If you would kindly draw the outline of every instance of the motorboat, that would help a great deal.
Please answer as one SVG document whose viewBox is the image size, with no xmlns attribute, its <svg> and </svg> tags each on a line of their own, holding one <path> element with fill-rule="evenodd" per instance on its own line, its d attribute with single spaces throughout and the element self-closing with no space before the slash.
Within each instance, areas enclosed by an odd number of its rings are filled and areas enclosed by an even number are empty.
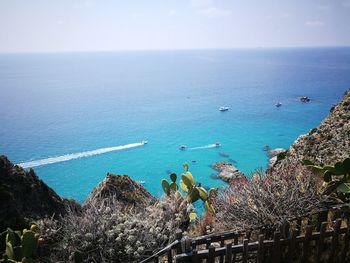
<svg viewBox="0 0 350 263">
<path fill-rule="evenodd" d="M 277 107 L 281 107 L 282 105 L 282 103 L 280 102 L 278 102 L 274 105 Z"/>
<path fill-rule="evenodd" d="M 221 144 L 218 142 L 216 142 L 215 145 L 215 147 L 221 147 Z"/>
<path fill-rule="evenodd" d="M 144 140 L 140 142 L 144 145 L 149 143 L 148 142 L 147 140 L 146 140 Z"/>
<path fill-rule="evenodd" d="M 179 148 L 181 150 L 185 150 L 183 149 L 189 148 L 185 145 L 180 145 Z"/>
<path fill-rule="evenodd" d="M 138 184 L 144 185 L 146 182 L 143 180 L 137 182 L 140 183 Z"/>
<path fill-rule="evenodd" d="M 219 109 L 219 111 L 228 111 L 229 109 L 229 107 L 221 106 Z"/>
</svg>

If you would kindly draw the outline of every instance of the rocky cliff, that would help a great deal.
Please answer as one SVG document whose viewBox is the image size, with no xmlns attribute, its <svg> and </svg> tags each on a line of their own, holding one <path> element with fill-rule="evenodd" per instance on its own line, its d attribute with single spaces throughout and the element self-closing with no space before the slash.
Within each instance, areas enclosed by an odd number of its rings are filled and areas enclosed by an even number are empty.
<svg viewBox="0 0 350 263">
<path fill-rule="evenodd" d="M 27 226 L 29 220 L 41 218 L 49 216 L 57 216 L 65 214 L 68 205 L 72 205 L 75 207 L 79 207 L 79 205 L 73 201 L 61 198 L 55 192 L 36 176 L 33 170 L 26 171 L 22 168 L 13 164 L 4 156 L 0 156 L 0 230 L 9 227 L 19 229 L 24 226 Z"/>
<path fill-rule="evenodd" d="M 118 201 L 124 205 L 130 205 L 138 207 L 144 207 L 156 201 L 156 198 L 154 197 L 141 185 L 132 180 L 129 176 L 125 175 L 119 175 L 107 174 L 106 178 L 93 190 L 85 202 L 88 203 L 94 200 L 99 202 L 112 196 L 115 196 Z"/>
<path fill-rule="evenodd" d="M 57 218 L 66 214 L 70 208 L 79 212 L 83 208 L 75 201 L 62 198 L 53 190 L 40 180 L 32 169 L 28 171 L 12 163 L 4 156 L 0 156 L 0 232 L 8 227 L 15 229 L 20 229 L 28 226 L 29 221 L 52 216 Z M 155 202 L 156 198 L 151 195 L 145 188 L 125 175 L 124 176 L 108 174 L 106 178 L 94 189 L 85 202 L 94 201 L 100 202 L 109 197 L 114 196 L 121 204 L 139 207 L 144 207 L 149 204 Z"/>
<path fill-rule="evenodd" d="M 286 155 L 285 159 L 281 160 L 278 165 L 282 165 L 293 162 L 307 159 L 319 164 L 333 164 L 350 156 L 350 91 L 347 91 L 344 95 L 343 99 L 335 106 L 331 109 L 329 114 L 322 122 L 319 127 L 312 129 L 308 134 L 300 136 L 289 149 Z"/>
</svg>

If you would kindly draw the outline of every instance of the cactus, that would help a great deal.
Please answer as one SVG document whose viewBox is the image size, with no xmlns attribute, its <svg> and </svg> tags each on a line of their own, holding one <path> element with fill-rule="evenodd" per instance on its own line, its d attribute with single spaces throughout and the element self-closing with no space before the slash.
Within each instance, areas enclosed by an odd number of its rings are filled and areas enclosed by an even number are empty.
<svg viewBox="0 0 350 263">
<path fill-rule="evenodd" d="M 170 176 L 172 182 L 175 183 L 176 183 L 177 177 L 176 173 L 171 173 Z"/>
<path fill-rule="evenodd" d="M 29 258 L 34 254 L 37 249 L 37 245 L 38 245 L 37 241 L 35 237 L 35 233 L 33 231 L 29 230 L 25 230 L 23 231 L 22 240 L 22 247 L 23 255 L 25 258 Z"/>
<path fill-rule="evenodd" d="M 167 180 L 165 179 L 162 180 L 162 186 L 163 190 L 167 196 L 168 195 L 170 194 L 170 186 Z"/>
<path fill-rule="evenodd" d="M 162 187 L 165 193 L 169 196 L 171 191 L 177 193 L 175 194 L 182 195 L 178 191 L 180 185 L 181 190 L 187 194 L 186 198 L 190 203 L 194 203 L 200 199 L 204 202 L 207 211 L 214 212 L 213 206 L 211 204 L 210 200 L 216 196 L 217 189 L 212 188 L 208 191 L 201 186 L 201 184 L 197 184 L 192 174 L 189 170 L 189 166 L 185 163 L 183 165 L 185 172 L 181 174 L 181 179 L 179 183 L 179 187 L 176 183 L 177 177 L 175 173 L 170 174 L 170 178 L 172 182 L 170 185 L 166 179 L 162 180 Z"/>
<path fill-rule="evenodd" d="M 170 190 L 175 192 L 178 191 L 179 188 L 178 185 L 174 182 L 170 184 Z"/>
<path fill-rule="evenodd" d="M 5 257 L 2 261 L 0 258 L 0 262 L 16 262 L 20 261 L 28 263 L 33 263 L 35 262 L 33 258 L 35 258 L 39 240 L 41 236 L 33 230 L 37 230 L 36 225 L 32 225 L 30 230 L 24 229 L 22 235 L 20 231 L 14 231 L 9 228 L 1 234 L 6 234 L 5 244 L 5 248 L 3 248 Z"/>
<path fill-rule="evenodd" d="M 199 191 L 198 188 L 193 188 L 189 193 L 188 195 L 191 203 L 195 203 L 200 197 Z"/>
<path fill-rule="evenodd" d="M 326 165 L 321 165 L 319 166 L 308 160 L 303 161 L 304 165 L 309 167 L 317 174 L 323 177 L 323 179 L 327 186 L 326 187 L 323 193 L 327 195 L 331 195 L 335 196 L 341 200 L 345 202 L 350 202 L 350 158 L 347 158 L 341 162 L 337 162 L 334 166 Z"/>
</svg>

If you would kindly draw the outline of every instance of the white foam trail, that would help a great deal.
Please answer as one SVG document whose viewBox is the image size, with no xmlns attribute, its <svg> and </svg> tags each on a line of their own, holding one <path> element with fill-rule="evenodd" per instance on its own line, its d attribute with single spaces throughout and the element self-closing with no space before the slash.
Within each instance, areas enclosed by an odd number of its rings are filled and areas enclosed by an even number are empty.
<svg viewBox="0 0 350 263">
<path fill-rule="evenodd" d="M 103 154 L 109 152 L 116 151 L 133 148 L 138 147 L 145 145 L 145 143 L 143 142 L 137 142 L 139 143 L 134 143 L 120 146 L 116 146 L 112 147 L 102 148 L 94 150 L 77 153 L 71 154 L 62 155 L 62 156 L 51 157 L 44 159 L 20 163 L 18 165 L 24 168 L 30 168 L 45 165 L 50 164 L 67 161 L 75 159 L 88 157 L 96 155 Z"/>
<path fill-rule="evenodd" d="M 207 145 L 198 147 L 194 147 L 188 149 L 190 150 L 205 149 L 218 147 L 218 145 L 214 144 L 211 144 Z"/>
</svg>

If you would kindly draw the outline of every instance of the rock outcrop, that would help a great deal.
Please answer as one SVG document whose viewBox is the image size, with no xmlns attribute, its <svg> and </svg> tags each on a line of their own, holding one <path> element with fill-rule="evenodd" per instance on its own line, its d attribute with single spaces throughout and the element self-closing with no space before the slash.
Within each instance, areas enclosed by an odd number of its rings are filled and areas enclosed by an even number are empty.
<svg viewBox="0 0 350 263">
<path fill-rule="evenodd" d="M 73 201 L 61 198 L 49 187 L 37 177 L 33 170 L 27 171 L 20 167 L 11 163 L 5 156 L 0 156 L 0 231 L 8 227 L 19 229 L 23 227 L 28 227 L 28 221 L 46 217 L 53 216 L 57 217 L 66 213 L 68 204 L 79 210 L 80 205 Z"/>
<path fill-rule="evenodd" d="M 270 168 L 274 166 L 280 159 L 283 159 L 287 151 L 286 149 L 282 148 L 278 148 L 268 151 L 269 161 L 268 167 Z"/>
<path fill-rule="evenodd" d="M 220 162 L 213 164 L 211 167 L 219 171 L 217 177 L 228 183 L 233 183 L 233 181 L 239 181 L 244 180 L 245 182 L 246 178 L 245 175 L 234 166 L 231 164 L 224 162 Z"/>
<path fill-rule="evenodd" d="M 350 91 L 347 91 L 344 95 L 342 101 L 332 108 L 329 114 L 322 122 L 319 127 L 312 129 L 308 134 L 300 136 L 289 149 L 285 159 L 278 162 L 279 165 L 301 161 L 307 159 L 319 164 L 334 164 L 339 161 L 341 161 L 350 156 Z"/>
<path fill-rule="evenodd" d="M 156 201 L 156 198 L 154 197 L 141 185 L 132 180 L 129 176 L 125 175 L 119 175 L 107 174 L 106 178 L 93 190 L 85 202 L 85 204 L 92 202 L 90 201 L 100 202 L 113 196 L 122 204 L 127 206 L 129 205 L 139 207 L 144 207 Z"/>
</svg>

